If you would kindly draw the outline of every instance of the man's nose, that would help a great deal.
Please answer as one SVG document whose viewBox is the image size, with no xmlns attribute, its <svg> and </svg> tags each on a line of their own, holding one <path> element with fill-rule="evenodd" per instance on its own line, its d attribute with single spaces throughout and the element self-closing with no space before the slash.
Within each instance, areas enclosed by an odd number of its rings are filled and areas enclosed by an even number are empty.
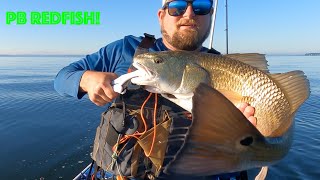
<svg viewBox="0 0 320 180">
<path fill-rule="evenodd" d="M 194 12 L 191 4 L 188 4 L 186 11 L 183 16 L 186 17 L 194 17 L 195 15 L 195 13 Z"/>
</svg>

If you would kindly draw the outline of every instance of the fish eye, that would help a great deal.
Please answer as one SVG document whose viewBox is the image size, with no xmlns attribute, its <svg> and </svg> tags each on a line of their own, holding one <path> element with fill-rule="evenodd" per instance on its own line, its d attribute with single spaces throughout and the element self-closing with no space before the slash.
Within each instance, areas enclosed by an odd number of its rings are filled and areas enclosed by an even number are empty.
<svg viewBox="0 0 320 180">
<path fill-rule="evenodd" d="M 156 58 L 155 60 L 154 58 L 154 62 L 157 64 L 159 64 L 163 62 L 163 59 L 160 58 Z"/>
</svg>

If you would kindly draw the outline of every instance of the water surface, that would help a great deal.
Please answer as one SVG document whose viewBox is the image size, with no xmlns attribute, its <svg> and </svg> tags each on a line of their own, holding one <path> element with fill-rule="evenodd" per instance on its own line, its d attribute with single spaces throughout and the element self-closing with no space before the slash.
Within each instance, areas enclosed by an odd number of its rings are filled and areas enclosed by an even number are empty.
<svg viewBox="0 0 320 180">
<path fill-rule="evenodd" d="M 70 63 L 80 58 L 78 57 L 0 57 L 0 142 L 3 146 L 0 150 L 0 170 L 1 168 L 0 179 L 39 179 L 43 177 L 47 179 L 71 179 L 85 167 L 90 161 L 90 154 L 96 129 L 100 120 L 100 114 L 106 108 L 94 106 L 86 97 L 80 100 L 74 98 L 62 97 L 53 90 L 53 80 L 58 70 Z M 271 72 L 282 72 L 299 69 L 304 71 L 309 78 L 312 92 L 310 98 L 297 112 L 293 146 L 286 158 L 270 168 L 267 179 L 319 179 L 320 173 L 318 169 L 320 162 L 320 83 L 320 56 L 267 56 Z"/>
</svg>

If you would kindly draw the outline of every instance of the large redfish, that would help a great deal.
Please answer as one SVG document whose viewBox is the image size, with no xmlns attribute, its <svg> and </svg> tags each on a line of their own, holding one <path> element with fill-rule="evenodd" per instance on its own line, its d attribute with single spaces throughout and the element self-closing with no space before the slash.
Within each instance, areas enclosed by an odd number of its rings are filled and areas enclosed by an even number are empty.
<svg viewBox="0 0 320 180">
<path fill-rule="evenodd" d="M 288 152 L 291 146 L 294 122 L 294 116 L 297 110 L 310 95 L 309 82 L 302 71 L 295 71 L 273 74 L 269 73 L 267 62 L 264 55 L 258 54 L 243 54 L 217 55 L 197 52 L 175 51 L 166 51 L 141 54 L 135 57 L 133 64 L 139 71 L 143 71 L 145 75 L 131 79 L 134 84 L 145 85 L 147 90 L 159 93 L 192 113 L 193 121 L 188 133 L 184 147 L 166 171 L 171 171 L 176 173 L 198 175 L 207 175 L 238 171 L 270 165 L 282 159 Z M 245 101 L 255 108 L 255 116 L 258 120 L 255 128 L 233 104 Z"/>
</svg>

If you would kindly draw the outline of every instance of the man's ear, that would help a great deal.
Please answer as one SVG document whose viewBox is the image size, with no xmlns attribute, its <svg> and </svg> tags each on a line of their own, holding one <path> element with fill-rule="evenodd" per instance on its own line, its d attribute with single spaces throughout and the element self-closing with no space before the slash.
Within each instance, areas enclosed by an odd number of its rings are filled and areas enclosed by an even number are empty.
<svg viewBox="0 0 320 180">
<path fill-rule="evenodd" d="M 158 16 L 159 23 L 161 24 L 161 22 L 162 22 L 166 12 L 162 9 L 159 9 L 157 14 Z"/>
</svg>

